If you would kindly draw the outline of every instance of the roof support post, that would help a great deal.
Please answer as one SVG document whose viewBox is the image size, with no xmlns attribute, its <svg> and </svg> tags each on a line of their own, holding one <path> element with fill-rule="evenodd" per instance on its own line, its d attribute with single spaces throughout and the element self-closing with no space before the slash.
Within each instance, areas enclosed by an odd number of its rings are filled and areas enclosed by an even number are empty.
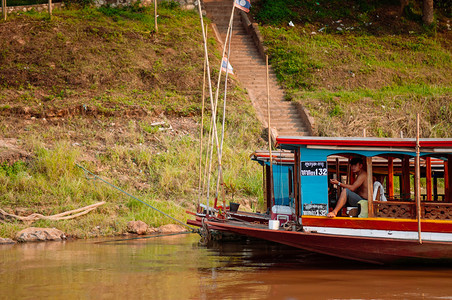
<svg viewBox="0 0 452 300">
<path fill-rule="evenodd" d="M 426 192 L 427 196 L 426 200 L 428 201 L 432 201 L 432 178 L 431 161 L 431 157 L 426 157 Z"/>
<path fill-rule="evenodd" d="M 451 187 L 452 189 L 452 155 L 448 153 L 447 157 L 448 161 L 445 161 L 444 168 L 444 173 L 445 191 L 445 202 L 452 202 Z"/>
<path fill-rule="evenodd" d="M 267 175 L 267 166 L 264 161 L 262 166 L 263 172 L 262 182 L 263 192 L 263 198 L 266 204 L 266 208 L 270 207 L 269 206 L 268 197 L 268 193 L 267 188 L 268 190 Z"/>
<path fill-rule="evenodd" d="M 391 157 L 388 157 L 388 168 L 387 187 L 388 195 L 389 199 L 393 199 L 394 197 L 394 165 L 393 160 L 395 160 Z"/>
<path fill-rule="evenodd" d="M 297 149 L 294 152 L 294 192 L 295 208 L 297 220 L 295 221 L 298 223 L 300 215 L 300 208 L 301 204 L 300 189 L 301 189 L 300 182 L 300 151 L 301 150 Z"/>
<path fill-rule="evenodd" d="M 410 187 L 410 161 L 409 163 L 410 157 L 406 155 L 405 155 L 402 160 L 402 165 L 401 186 L 402 187 L 401 194 L 401 201 L 409 200 L 411 198 Z"/>
<path fill-rule="evenodd" d="M 433 177 L 433 199 L 434 201 L 438 201 L 438 178 L 436 172 Z"/>
<path fill-rule="evenodd" d="M 339 159 L 337 156 L 336 161 L 336 178 L 340 183 L 341 181 L 341 177 L 340 168 Z M 336 194 L 336 199 L 339 199 L 341 191 L 341 190 L 338 186 L 336 192 L 337 196 Z"/>
<path fill-rule="evenodd" d="M 416 148 L 415 171 L 415 185 L 416 207 L 416 212 L 418 227 L 418 240 L 419 244 L 422 244 L 421 231 L 421 220 L 422 216 L 420 195 L 421 191 L 420 182 L 420 131 L 420 117 L 418 113 L 417 115 L 416 122 L 417 124 L 416 129 L 417 127 L 416 142 Z"/>
<path fill-rule="evenodd" d="M 272 192 L 271 192 L 273 187 L 271 181 L 271 176 L 270 167 L 269 165 L 265 165 L 265 186 L 266 196 L 265 194 L 267 206 L 267 210 L 270 211 L 272 207 L 272 203 L 271 198 Z"/>
<path fill-rule="evenodd" d="M 350 185 L 354 183 L 354 179 L 353 175 L 351 171 L 350 160 L 350 158 L 348 158 L 347 169 L 347 184 L 351 184 Z"/>
<path fill-rule="evenodd" d="M 368 217 L 374 217 L 373 197 L 373 178 L 372 161 L 372 157 L 366 157 L 367 176 L 368 194 L 367 198 L 368 202 Z"/>
</svg>

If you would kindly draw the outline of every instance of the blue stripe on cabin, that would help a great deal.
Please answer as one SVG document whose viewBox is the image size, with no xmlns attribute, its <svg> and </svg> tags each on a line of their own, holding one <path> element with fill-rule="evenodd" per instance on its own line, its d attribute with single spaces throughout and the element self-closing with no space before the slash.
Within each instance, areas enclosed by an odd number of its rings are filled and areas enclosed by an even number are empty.
<svg viewBox="0 0 452 300">
<path fill-rule="evenodd" d="M 328 176 L 300 176 L 300 191 L 301 199 L 300 214 L 303 215 L 305 214 L 303 209 L 306 204 L 324 205 L 326 209 L 324 216 L 328 211 Z M 301 145 L 300 150 L 300 161 L 302 162 L 313 161 L 311 162 L 320 161 L 327 161 L 328 156 L 333 155 L 354 154 L 369 157 L 377 156 L 385 154 L 396 155 L 404 155 L 415 156 L 415 152 L 389 151 L 376 151 L 354 150 L 323 149 L 309 149 Z M 421 153 L 421 155 L 428 154 L 426 153 Z M 310 214 L 308 211 L 306 214 Z"/>
</svg>

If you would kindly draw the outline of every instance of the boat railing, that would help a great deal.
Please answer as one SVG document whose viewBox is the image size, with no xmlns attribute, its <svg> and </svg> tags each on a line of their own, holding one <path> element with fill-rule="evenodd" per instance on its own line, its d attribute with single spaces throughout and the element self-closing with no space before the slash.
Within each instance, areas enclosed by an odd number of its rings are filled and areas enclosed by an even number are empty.
<svg viewBox="0 0 452 300">
<path fill-rule="evenodd" d="M 374 207 L 374 216 L 378 217 L 391 218 L 416 219 L 416 203 L 413 199 L 413 201 L 373 201 Z M 435 201 L 430 201 L 426 202 L 421 202 L 421 214 L 423 219 L 431 219 L 448 220 L 452 219 L 452 203 L 448 203 Z"/>
</svg>

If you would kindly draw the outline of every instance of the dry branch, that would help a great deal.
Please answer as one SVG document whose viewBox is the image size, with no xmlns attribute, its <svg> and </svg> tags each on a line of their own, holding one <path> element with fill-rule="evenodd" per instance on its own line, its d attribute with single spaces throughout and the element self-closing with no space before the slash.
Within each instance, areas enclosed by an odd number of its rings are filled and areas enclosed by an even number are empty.
<svg viewBox="0 0 452 300">
<path fill-rule="evenodd" d="M 36 221 L 40 219 L 49 220 L 63 220 L 72 219 L 86 214 L 95 209 L 101 205 L 105 204 L 105 200 L 85 207 L 65 212 L 57 214 L 50 216 L 45 216 L 41 214 L 35 213 L 28 216 L 19 216 L 14 214 L 10 214 L 1 209 L 0 210 L 0 220 L 9 218 L 10 219 L 15 219 L 20 220 L 26 222 L 32 222 Z"/>
</svg>

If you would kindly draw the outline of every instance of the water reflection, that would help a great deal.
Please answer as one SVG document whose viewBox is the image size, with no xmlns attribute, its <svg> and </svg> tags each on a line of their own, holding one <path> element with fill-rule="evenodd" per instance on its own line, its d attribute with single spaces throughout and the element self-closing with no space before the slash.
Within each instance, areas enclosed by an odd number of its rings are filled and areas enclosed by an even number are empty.
<svg viewBox="0 0 452 300">
<path fill-rule="evenodd" d="M 150 299 L 452 299 L 452 268 L 419 268 L 407 266 L 400 268 L 382 268 L 318 255 L 292 248 L 259 241 L 242 241 L 238 243 L 224 243 L 206 247 L 198 246 L 199 237 L 194 234 L 125 241 L 111 240 L 94 240 L 28 244 L 12 246 L 0 246 L 0 299 L 62 299 L 114 299 L 118 298 L 137 299 L 145 298 Z"/>
</svg>

